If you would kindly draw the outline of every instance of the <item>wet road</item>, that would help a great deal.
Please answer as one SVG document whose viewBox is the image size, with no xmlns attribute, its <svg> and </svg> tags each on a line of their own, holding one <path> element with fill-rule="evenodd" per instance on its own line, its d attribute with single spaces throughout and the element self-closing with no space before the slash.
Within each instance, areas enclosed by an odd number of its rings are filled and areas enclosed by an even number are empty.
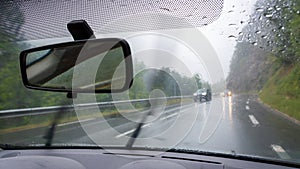
<svg viewBox="0 0 300 169">
<path fill-rule="evenodd" d="M 194 149 L 213 152 L 211 151 L 235 154 L 251 155 L 290 160 L 300 161 L 300 126 L 293 122 L 276 113 L 257 102 L 255 96 L 241 96 L 223 97 L 217 96 L 213 97 L 212 102 L 194 103 L 180 107 L 170 109 L 162 113 L 158 110 L 147 118 L 147 123 L 144 123 L 138 139 L 135 140 L 134 146 L 160 147 L 171 148 Z M 124 146 L 135 129 L 137 124 L 131 121 L 140 121 L 141 117 L 145 113 L 131 114 L 125 118 L 117 117 L 90 119 L 86 119 L 79 122 L 60 124 L 57 128 L 54 140 L 55 143 L 83 143 L 105 145 L 113 145 Z M 45 143 L 43 136 L 47 128 L 43 127 L 2 135 L 0 135 L 1 140 L 10 143 Z"/>
</svg>

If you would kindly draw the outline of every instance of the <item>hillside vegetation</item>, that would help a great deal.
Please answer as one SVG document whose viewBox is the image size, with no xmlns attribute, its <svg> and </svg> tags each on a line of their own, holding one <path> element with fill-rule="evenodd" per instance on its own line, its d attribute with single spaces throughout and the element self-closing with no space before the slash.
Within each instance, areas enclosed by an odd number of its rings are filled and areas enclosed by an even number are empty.
<svg viewBox="0 0 300 169">
<path fill-rule="evenodd" d="M 270 78 L 263 88 L 262 91 L 259 96 L 265 103 L 282 112 L 284 112 L 290 116 L 300 120 L 300 64 L 295 64 L 297 65 L 282 67 L 272 76 Z"/>
<path fill-rule="evenodd" d="M 237 93 L 254 93 L 259 94 L 260 99 L 266 104 L 296 119 L 300 120 L 300 15 L 300 2 L 297 0 L 265 0 L 263 1 L 258 1 L 256 5 L 258 10 L 253 13 L 250 20 L 250 24 L 243 28 L 243 33 L 239 38 L 243 40 L 237 43 L 235 52 L 230 64 L 230 73 L 227 79 L 227 87 Z M 260 6 L 265 6 L 262 12 Z"/>
</svg>

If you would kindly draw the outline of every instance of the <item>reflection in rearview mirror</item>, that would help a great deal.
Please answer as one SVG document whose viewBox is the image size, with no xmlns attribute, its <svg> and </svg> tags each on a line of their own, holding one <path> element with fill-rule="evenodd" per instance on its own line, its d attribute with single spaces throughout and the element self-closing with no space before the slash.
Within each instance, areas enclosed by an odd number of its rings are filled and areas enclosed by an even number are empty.
<svg viewBox="0 0 300 169">
<path fill-rule="evenodd" d="M 101 93 L 120 92 L 126 90 L 130 87 L 130 83 L 132 79 L 132 60 L 129 46 L 126 41 L 123 40 L 110 38 L 111 39 L 99 39 L 79 41 L 52 45 L 26 50 L 21 53 L 20 59 L 23 81 L 26 87 L 34 89 L 71 92 L 92 92 Z"/>
</svg>

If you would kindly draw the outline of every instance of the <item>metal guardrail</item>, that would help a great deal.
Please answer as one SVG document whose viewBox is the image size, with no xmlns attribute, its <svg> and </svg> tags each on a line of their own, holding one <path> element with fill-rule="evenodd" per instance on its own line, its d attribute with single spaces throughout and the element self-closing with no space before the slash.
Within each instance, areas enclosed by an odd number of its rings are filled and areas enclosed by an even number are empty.
<svg viewBox="0 0 300 169">
<path fill-rule="evenodd" d="M 117 101 L 93 103 L 88 103 L 72 105 L 57 106 L 43 107 L 30 108 L 18 109 L 6 110 L 0 111 L 0 119 L 7 118 L 18 117 L 30 115 L 37 115 L 48 114 L 57 112 L 57 110 L 62 110 L 71 111 L 78 108 L 87 108 L 95 106 L 99 106 L 103 108 L 107 107 L 111 107 L 117 104 L 134 103 L 149 102 L 151 100 L 150 99 L 138 99 L 134 100 L 127 100 Z M 172 97 L 156 98 L 151 99 L 152 100 L 161 100 L 168 99 L 166 100 L 175 99 L 192 98 L 192 96 L 176 96 Z"/>
</svg>

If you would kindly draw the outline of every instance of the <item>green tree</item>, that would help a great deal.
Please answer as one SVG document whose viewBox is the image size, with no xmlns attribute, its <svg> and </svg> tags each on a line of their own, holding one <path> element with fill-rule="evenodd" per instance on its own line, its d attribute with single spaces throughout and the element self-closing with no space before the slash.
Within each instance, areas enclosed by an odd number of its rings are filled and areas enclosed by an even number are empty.
<svg viewBox="0 0 300 169">
<path fill-rule="evenodd" d="M 21 78 L 20 68 L 19 61 L 19 54 L 22 49 L 28 48 L 28 44 L 19 42 L 25 40 L 23 35 L 19 32 L 24 22 L 24 18 L 22 13 L 16 4 L 7 1 L 2 3 L 0 7 L 0 24 L 1 22 L 0 31 L 0 60 L 1 58 L 0 67 L 0 109 L 13 109 L 29 107 L 35 107 L 51 105 L 59 105 L 66 98 L 65 94 L 29 90 L 24 87 Z"/>
<path fill-rule="evenodd" d="M 201 89 L 202 88 L 202 84 L 201 80 L 203 79 L 201 79 L 199 74 L 196 74 L 192 77 L 195 79 L 197 86 L 198 89 Z"/>
<path fill-rule="evenodd" d="M 278 59 L 281 63 L 287 65 L 292 64 L 299 61 L 300 57 L 298 52 L 299 50 L 299 22 L 300 0 L 264 0 L 262 1 L 257 1 L 255 9 L 256 8 L 255 12 L 251 15 L 250 24 L 246 26 L 243 30 L 243 35 L 239 38 L 252 44 L 259 46 L 265 50 L 271 51 Z"/>
</svg>

